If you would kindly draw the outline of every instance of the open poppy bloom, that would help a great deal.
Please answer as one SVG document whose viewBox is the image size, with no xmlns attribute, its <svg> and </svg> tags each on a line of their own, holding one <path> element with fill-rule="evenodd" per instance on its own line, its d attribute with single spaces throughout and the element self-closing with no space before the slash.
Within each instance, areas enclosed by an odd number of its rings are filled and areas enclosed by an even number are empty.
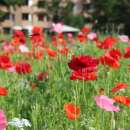
<svg viewBox="0 0 130 130">
<path fill-rule="evenodd" d="M 98 47 L 101 49 L 106 49 L 104 50 L 112 48 L 114 44 L 118 43 L 117 42 L 117 39 L 113 37 L 109 36 L 110 37 L 106 37 L 102 43 L 101 41 L 101 43 Z"/>
<path fill-rule="evenodd" d="M 68 64 L 69 68 L 73 70 L 72 74 L 70 78 L 72 80 L 78 80 L 76 79 L 83 80 L 96 80 L 97 78 L 97 73 L 96 75 L 97 67 L 99 63 L 98 59 L 94 58 L 90 56 L 81 56 L 75 57 L 74 55 L 72 59 Z"/>
<path fill-rule="evenodd" d="M 68 119 L 73 120 L 77 119 L 78 117 L 79 119 L 80 113 L 80 107 L 78 106 L 76 106 L 72 103 L 68 103 L 64 105 L 64 107 L 66 114 L 68 118 Z"/>
<path fill-rule="evenodd" d="M 94 99 L 97 105 L 98 106 L 106 111 L 115 112 L 117 112 L 121 109 L 117 106 L 115 106 L 113 105 L 115 101 L 114 100 L 109 98 L 109 97 L 102 95 L 100 96 L 95 96 Z"/>
<path fill-rule="evenodd" d="M 0 96 L 7 96 L 8 94 L 8 89 L 4 87 L 0 87 Z"/>
<path fill-rule="evenodd" d="M 0 58 L 0 68 L 2 69 L 6 69 L 12 66 L 12 64 L 10 58 L 7 56 L 1 55 Z"/>
<path fill-rule="evenodd" d="M 42 32 L 42 29 L 40 28 L 41 27 L 35 26 L 32 31 L 31 40 L 31 41 L 33 44 L 37 44 L 44 41 L 44 36 Z"/>
<path fill-rule="evenodd" d="M 84 55 L 83 55 L 76 57 L 77 56 L 73 56 L 72 59 L 68 64 L 69 68 L 76 71 L 79 70 L 83 70 L 84 69 L 89 72 L 93 72 L 96 71 L 97 67 L 99 63 L 99 60 L 90 56 Z"/>
<path fill-rule="evenodd" d="M 17 39 L 19 43 L 17 44 L 25 44 L 26 42 L 26 38 L 24 34 L 21 30 L 15 30 L 13 35 L 13 39 Z"/>
<path fill-rule="evenodd" d="M 90 32 L 90 28 L 89 28 L 85 26 L 85 28 L 84 26 L 81 30 L 82 33 L 89 33 Z"/>
<path fill-rule="evenodd" d="M 114 93 L 126 88 L 128 88 L 127 84 L 123 83 L 117 83 L 115 87 L 113 88 L 112 88 L 111 92 L 113 92 Z"/>
<path fill-rule="evenodd" d="M 31 65 L 25 62 L 20 62 L 18 63 L 17 63 L 15 67 L 16 67 L 16 72 L 19 74 L 26 74 L 32 72 L 32 70 Z"/>
<path fill-rule="evenodd" d="M 127 106 L 130 106 L 130 97 L 124 96 L 116 96 L 112 99 L 116 101 L 115 102 L 123 104 Z"/>
<path fill-rule="evenodd" d="M 121 58 L 121 54 L 119 50 L 113 49 L 112 50 L 105 54 L 104 56 L 100 57 L 100 60 L 101 64 L 111 66 L 109 67 L 115 68 L 115 69 L 120 67 L 119 59 Z"/>
<path fill-rule="evenodd" d="M 7 126 L 7 121 L 4 113 L 1 109 L 0 112 L 0 130 L 5 130 Z"/>
</svg>

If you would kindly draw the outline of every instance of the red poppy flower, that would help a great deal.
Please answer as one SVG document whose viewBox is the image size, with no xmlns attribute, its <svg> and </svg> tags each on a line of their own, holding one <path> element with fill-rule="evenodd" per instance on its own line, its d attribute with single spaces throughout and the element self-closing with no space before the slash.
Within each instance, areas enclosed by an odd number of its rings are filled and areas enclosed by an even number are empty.
<svg viewBox="0 0 130 130">
<path fill-rule="evenodd" d="M 108 49 L 112 48 L 115 43 L 117 43 L 117 39 L 116 39 L 112 37 L 106 37 L 104 40 L 98 47 L 102 49 Z"/>
<path fill-rule="evenodd" d="M 79 33 L 77 37 L 80 42 L 82 43 L 87 41 L 87 37 L 82 33 Z"/>
<path fill-rule="evenodd" d="M 117 60 L 119 60 L 120 59 L 122 55 L 120 51 L 121 50 L 115 49 L 111 49 L 113 50 L 109 51 L 109 55 L 113 58 Z"/>
<path fill-rule="evenodd" d="M 119 68 L 120 67 L 119 60 L 121 56 L 121 54 L 119 50 L 116 50 L 114 49 L 109 52 L 105 54 L 105 56 L 100 57 L 100 60 L 101 64 L 111 66 L 109 67 L 115 68 Z"/>
<path fill-rule="evenodd" d="M 34 27 L 32 31 L 31 40 L 33 44 L 34 44 L 38 43 L 43 42 L 44 38 L 42 31 L 43 30 L 39 27 Z"/>
<path fill-rule="evenodd" d="M 88 72 L 84 70 L 85 71 L 80 70 L 72 72 L 72 74 L 70 78 L 72 80 L 78 80 L 76 79 L 83 80 L 87 80 L 85 81 L 92 80 L 96 80 L 97 78 L 97 74 L 94 72 Z"/>
<path fill-rule="evenodd" d="M 101 64 L 111 66 L 109 67 L 115 68 L 115 69 L 120 67 L 120 65 L 118 61 L 119 60 L 117 60 L 113 58 L 109 55 L 104 56 L 100 57 L 100 60 Z"/>
<path fill-rule="evenodd" d="M 8 89 L 4 87 L 0 87 L 0 96 L 7 96 L 8 94 Z"/>
<path fill-rule="evenodd" d="M 128 87 L 127 84 L 123 83 L 117 83 L 115 87 L 113 88 L 112 88 L 111 92 L 113 92 L 114 93 L 119 91 Z"/>
<path fill-rule="evenodd" d="M 126 58 L 130 58 L 130 47 L 127 47 L 125 50 L 124 58 L 125 57 Z"/>
<path fill-rule="evenodd" d="M 0 68 L 2 69 L 6 69 L 12 66 L 12 64 L 9 57 L 7 56 L 1 55 L 0 58 Z"/>
<path fill-rule="evenodd" d="M 40 81 L 44 80 L 43 79 L 48 77 L 48 72 L 42 72 L 38 73 L 37 79 Z"/>
<path fill-rule="evenodd" d="M 77 57 L 73 56 L 72 59 L 68 64 L 69 68 L 75 71 L 85 69 L 85 71 L 92 72 L 96 71 L 97 67 L 99 63 L 99 60 L 90 56 L 85 56 L 81 55 L 83 56 L 79 56 Z"/>
<path fill-rule="evenodd" d="M 31 65 L 25 62 L 20 62 L 16 64 L 16 72 L 19 74 L 26 74 L 32 72 L 32 70 Z"/>
<path fill-rule="evenodd" d="M 21 44 L 25 44 L 26 42 L 26 38 L 24 34 L 21 30 L 15 30 L 13 35 L 13 39 L 17 39 L 15 38 L 19 39 L 19 43 Z"/>
<path fill-rule="evenodd" d="M 81 30 L 82 33 L 89 33 L 90 31 L 91 30 L 87 27 L 83 27 Z"/>
<path fill-rule="evenodd" d="M 56 51 L 55 51 L 50 48 L 46 48 L 46 50 L 47 54 L 51 57 L 55 57 L 57 55 Z"/>
<path fill-rule="evenodd" d="M 68 118 L 68 119 L 73 120 L 77 119 L 78 117 L 79 119 L 80 113 L 80 107 L 79 106 L 75 106 L 75 105 L 71 103 L 68 103 L 64 105 L 64 107 L 66 114 Z"/>
<path fill-rule="evenodd" d="M 115 96 L 113 99 L 118 103 L 125 104 L 123 105 L 130 106 L 130 97 L 124 96 Z"/>
</svg>

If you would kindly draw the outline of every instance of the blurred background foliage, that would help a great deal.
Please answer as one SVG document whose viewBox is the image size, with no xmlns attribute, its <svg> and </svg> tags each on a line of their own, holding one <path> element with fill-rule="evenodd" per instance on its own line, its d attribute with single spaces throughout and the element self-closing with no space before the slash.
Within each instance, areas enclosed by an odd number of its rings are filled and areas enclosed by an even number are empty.
<svg viewBox="0 0 130 130">
<path fill-rule="evenodd" d="M 56 22 L 62 21 L 63 22 L 66 24 L 71 25 L 75 27 L 81 27 L 85 24 L 89 24 L 89 23 L 93 25 L 93 29 L 102 31 L 106 30 L 110 31 L 113 30 L 118 32 L 120 28 L 121 32 L 121 33 L 125 33 L 129 35 L 130 35 L 130 0 L 80 0 L 78 1 L 81 1 L 76 4 L 73 2 L 78 0 L 63 0 L 66 2 L 64 2 L 57 0 L 40 0 L 40 1 L 37 6 L 41 8 L 45 8 L 47 11 L 46 15 L 48 19 L 50 19 Z M 4 4 L 9 7 L 9 5 L 13 6 L 13 7 L 22 5 L 25 1 L 26 0 L 1 0 L 0 3 L 0 4 Z M 79 11 L 80 12 L 75 15 L 74 13 L 75 6 L 80 7 Z M 2 20 L 4 12 L 0 11 L 0 19 Z M 87 4 L 86 1 L 89 1 Z"/>
</svg>

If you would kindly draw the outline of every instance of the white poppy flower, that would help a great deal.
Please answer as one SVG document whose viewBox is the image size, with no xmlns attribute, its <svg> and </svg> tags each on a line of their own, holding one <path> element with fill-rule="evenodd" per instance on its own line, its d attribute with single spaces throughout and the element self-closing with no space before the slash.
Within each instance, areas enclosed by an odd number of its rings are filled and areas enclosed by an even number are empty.
<svg viewBox="0 0 130 130">
<path fill-rule="evenodd" d="M 23 119 L 15 118 L 13 119 L 9 122 L 8 121 L 8 125 L 14 126 L 18 128 L 29 127 L 31 127 L 31 123 L 26 119 L 21 118 Z"/>
<path fill-rule="evenodd" d="M 20 52 L 23 53 L 28 53 L 29 52 L 29 48 L 25 45 L 20 45 L 19 48 Z"/>
</svg>

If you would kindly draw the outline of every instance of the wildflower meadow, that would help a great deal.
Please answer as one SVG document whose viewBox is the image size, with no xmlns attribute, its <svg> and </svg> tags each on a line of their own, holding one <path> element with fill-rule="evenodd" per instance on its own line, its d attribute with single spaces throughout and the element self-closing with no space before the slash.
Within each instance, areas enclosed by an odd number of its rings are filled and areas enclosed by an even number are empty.
<svg viewBox="0 0 130 130">
<path fill-rule="evenodd" d="M 130 130 L 130 119 L 129 115 L 130 109 L 130 46 L 130 40 L 128 36 L 124 35 L 112 34 L 103 35 L 92 31 L 91 28 L 83 27 L 78 34 L 66 33 L 62 33 L 62 25 L 55 24 L 53 28 L 56 34 L 50 35 L 43 33 L 40 27 L 34 27 L 31 34 L 29 36 L 25 36 L 23 32 L 19 30 L 15 30 L 9 37 L 1 36 L 0 43 L 0 116 L 0 130 Z"/>
</svg>

